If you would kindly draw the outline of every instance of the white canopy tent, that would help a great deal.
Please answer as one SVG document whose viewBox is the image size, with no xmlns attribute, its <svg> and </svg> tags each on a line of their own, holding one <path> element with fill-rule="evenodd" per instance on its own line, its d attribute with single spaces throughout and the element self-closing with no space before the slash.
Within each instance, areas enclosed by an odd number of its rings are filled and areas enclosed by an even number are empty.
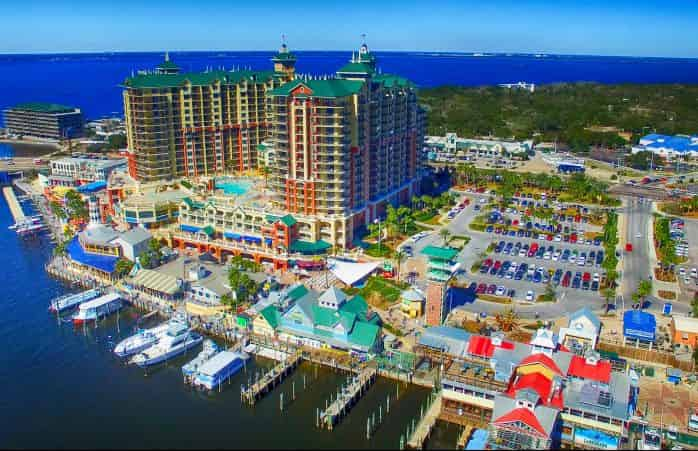
<svg viewBox="0 0 698 451">
<path fill-rule="evenodd" d="M 328 267 L 333 274 L 342 282 L 350 286 L 366 277 L 374 271 L 379 266 L 378 262 L 359 263 L 353 262 L 349 262 L 340 260 L 328 259 Z"/>
</svg>

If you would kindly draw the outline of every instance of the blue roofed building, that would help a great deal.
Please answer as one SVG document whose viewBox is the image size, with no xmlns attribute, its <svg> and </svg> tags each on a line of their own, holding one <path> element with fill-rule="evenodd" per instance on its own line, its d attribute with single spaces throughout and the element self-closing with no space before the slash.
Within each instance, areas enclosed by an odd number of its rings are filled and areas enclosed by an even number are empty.
<svg viewBox="0 0 698 451">
<path fill-rule="evenodd" d="M 627 343 L 634 344 L 639 347 L 643 347 L 651 349 L 656 339 L 656 319 L 653 314 L 637 310 L 630 310 L 625 312 L 623 319 L 623 344 L 626 345 Z"/>
<path fill-rule="evenodd" d="M 643 151 L 649 151 L 668 159 L 679 157 L 687 156 L 695 159 L 698 155 L 698 135 L 674 135 L 676 136 L 658 134 L 654 133 L 645 136 L 640 139 L 638 145 L 632 147 L 632 153 L 637 153 Z"/>
</svg>

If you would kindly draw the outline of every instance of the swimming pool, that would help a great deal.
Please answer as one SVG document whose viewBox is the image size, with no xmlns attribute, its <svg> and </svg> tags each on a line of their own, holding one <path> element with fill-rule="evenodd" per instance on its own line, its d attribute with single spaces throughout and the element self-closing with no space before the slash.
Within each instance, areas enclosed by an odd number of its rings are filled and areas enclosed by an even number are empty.
<svg viewBox="0 0 698 451">
<path fill-rule="evenodd" d="M 215 188 L 223 190 L 225 194 L 230 195 L 236 195 L 241 196 L 248 192 L 252 185 L 252 182 L 245 180 L 236 179 L 230 178 L 221 178 L 215 180 Z"/>
</svg>

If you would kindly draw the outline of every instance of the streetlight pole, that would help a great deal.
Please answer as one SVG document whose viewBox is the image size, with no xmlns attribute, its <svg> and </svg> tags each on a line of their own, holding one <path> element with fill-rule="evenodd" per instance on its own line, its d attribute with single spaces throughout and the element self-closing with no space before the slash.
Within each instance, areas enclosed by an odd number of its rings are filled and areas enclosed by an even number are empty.
<svg viewBox="0 0 698 451">
<path fill-rule="evenodd" d="M 375 218 L 374 221 L 378 226 L 378 237 L 379 251 L 379 255 L 382 251 L 382 244 L 381 225 L 381 221 L 377 218 Z"/>
</svg>

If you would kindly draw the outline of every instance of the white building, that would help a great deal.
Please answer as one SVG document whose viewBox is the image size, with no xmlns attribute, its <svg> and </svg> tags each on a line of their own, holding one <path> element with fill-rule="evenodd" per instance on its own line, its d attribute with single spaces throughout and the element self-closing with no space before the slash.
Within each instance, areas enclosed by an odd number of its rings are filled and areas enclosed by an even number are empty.
<svg viewBox="0 0 698 451">
<path fill-rule="evenodd" d="M 473 158 L 486 157 L 501 157 L 508 154 L 512 156 L 529 152 L 532 148 L 533 144 L 533 140 L 521 141 L 512 141 L 491 139 L 482 139 L 460 138 L 454 133 L 448 133 L 444 136 L 427 136 L 425 139 L 425 145 L 429 154 L 429 160 L 456 162 L 454 161 L 467 161 Z"/>
<path fill-rule="evenodd" d="M 119 169 L 127 169 L 127 159 L 121 159 L 78 158 L 71 157 L 54 160 L 50 161 L 51 175 L 49 179 L 52 185 L 66 185 L 66 182 L 83 183 L 102 181 L 106 182 L 112 171 Z"/>
<path fill-rule="evenodd" d="M 560 328 L 559 335 L 559 339 L 560 343 L 572 352 L 583 355 L 586 350 L 595 349 L 598 339 L 600 333 L 601 325 L 599 318 L 586 307 L 581 309 L 570 314 L 567 327 Z"/>
<path fill-rule="evenodd" d="M 135 261 L 135 258 L 147 250 L 152 236 L 149 231 L 142 227 L 134 227 L 121 235 L 113 241 L 121 247 L 123 257 L 131 261 Z"/>
</svg>

